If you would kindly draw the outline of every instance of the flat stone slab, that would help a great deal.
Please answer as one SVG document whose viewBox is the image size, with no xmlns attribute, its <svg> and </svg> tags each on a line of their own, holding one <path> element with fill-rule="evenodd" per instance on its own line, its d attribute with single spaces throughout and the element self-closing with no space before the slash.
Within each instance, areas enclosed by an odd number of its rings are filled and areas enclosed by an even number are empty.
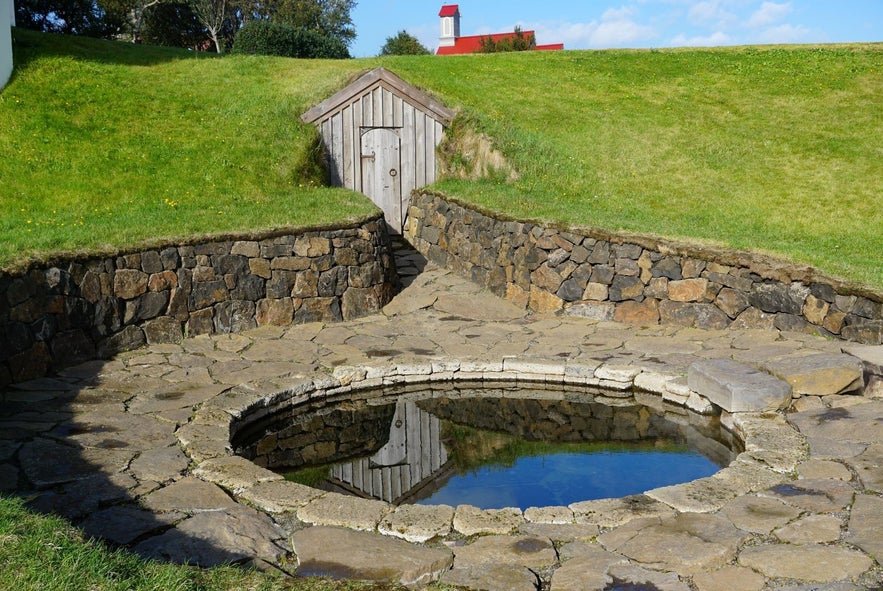
<svg viewBox="0 0 883 591">
<path fill-rule="evenodd" d="M 192 513 L 227 509 L 236 505 L 235 501 L 222 491 L 220 487 L 193 477 L 187 477 L 181 480 L 148 495 L 141 501 L 145 508 L 159 512 L 182 511 Z"/>
<path fill-rule="evenodd" d="M 828 583 L 857 577 L 873 566 L 873 561 L 860 552 L 839 546 L 806 545 L 798 546 L 774 544 L 746 547 L 740 554 L 738 560 L 739 564 L 753 569 L 768 577 L 796 579 L 821 583 Z"/>
<path fill-rule="evenodd" d="M 434 307 L 438 311 L 475 320 L 494 321 L 509 321 L 524 317 L 524 310 L 507 301 L 488 294 L 444 294 L 438 296 Z"/>
<path fill-rule="evenodd" d="M 195 476 L 219 485 L 228 490 L 235 491 L 250 487 L 262 482 L 283 480 L 282 476 L 260 467 L 245 458 L 238 456 L 225 457 L 209 459 L 199 464 L 192 472 Z"/>
<path fill-rule="evenodd" d="M 154 532 L 168 528 L 176 522 L 185 519 L 185 514 L 176 512 L 160 514 L 142 510 L 128 505 L 109 507 L 91 514 L 88 518 L 79 525 L 87 536 L 95 537 L 121 545 L 128 545 L 137 539 Z"/>
<path fill-rule="evenodd" d="M 645 495 L 634 495 L 620 498 L 577 502 L 569 506 L 574 514 L 576 523 L 604 527 L 616 527 L 637 518 L 673 516 L 675 512 L 671 507 Z"/>
<path fill-rule="evenodd" d="M 721 567 L 730 562 L 736 555 L 736 547 L 749 535 L 738 530 L 724 518 L 714 515 L 683 513 L 672 519 L 667 519 L 636 530 L 629 536 L 602 535 L 601 542 L 607 550 L 619 553 L 645 565 L 667 571 L 673 571 L 683 575 L 689 575 Z"/>
<path fill-rule="evenodd" d="M 454 514 L 454 508 L 447 505 L 413 505 L 405 504 L 397 507 L 383 518 L 378 527 L 378 531 L 383 534 L 404 539 L 409 542 L 415 542 L 422 543 L 437 537 L 448 535 L 451 531 Z"/>
<path fill-rule="evenodd" d="M 732 566 L 726 566 L 718 570 L 705 573 L 699 573 L 693 576 L 693 582 L 698 591 L 761 591 L 764 587 L 766 581 L 765 577 L 746 567 Z"/>
<path fill-rule="evenodd" d="M 643 568 L 635 565 L 613 565 L 607 573 L 613 578 L 613 589 L 643 589 L 661 591 L 690 591 L 690 586 L 686 583 L 679 580 L 678 575 L 672 572 L 660 572 Z M 593 591 L 607 591 L 611 587 L 603 587 Z"/>
<path fill-rule="evenodd" d="M 467 536 L 482 534 L 508 534 L 525 522 L 521 510 L 516 508 L 509 508 L 489 510 L 483 510 L 470 505 L 460 505 L 456 509 L 453 521 L 453 526 L 456 531 Z"/>
<path fill-rule="evenodd" d="M 801 514 L 801 510 L 776 499 L 753 496 L 739 497 L 730 502 L 721 510 L 721 514 L 731 521 L 735 526 L 744 531 L 761 534 L 768 534 L 777 528 L 785 525 L 796 518 Z"/>
<path fill-rule="evenodd" d="M 613 582 L 613 578 L 607 574 L 609 570 L 614 565 L 628 563 L 627 559 L 621 555 L 603 550 L 598 544 L 572 543 L 564 546 L 559 550 L 563 564 L 552 575 L 550 591 L 583 591 L 587 589 L 604 589 Z"/>
<path fill-rule="evenodd" d="M 286 555 L 285 533 L 265 514 L 241 505 L 236 505 L 221 512 L 215 511 L 198 514 L 184 521 L 162 535 L 150 538 L 135 547 L 135 552 L 145 557 L 207 567 L 218 566 L 230 563 L 249 563 L 257 559 L 276 564 Z"/>
<path fill-rule="evenodd" d="M 374 531 L 385 514 L 391 509 L 386 502 L 365 499 L 334 493 L 328 493 L 311 501 L 297 511 L 297 517 L 302 521 L 315 525 L 346 527 L 357 530 L 368 531 Z"/>
<path fill-rule="evenodd" d="M 145 450 L 131 462 L 130 469 L 139 480 L 150 480 L 158 482 L 164 482 L 177 477 L 184 473 L 189 465 L 189 460 L 178 446 L 159 448 Z"/>
<path fill-rule="evenodd" d="M 577 541 L 588 541 L 598 536 L 600 530 L 598 526 L 586 524 L 559 524 L 529 523 L 529 522 L 520 526 L 516 531 L 520 534 L 542 537 L 550 539 L 555 543 L 565 543 Z"/>
<path fill-rule="evenodd" d="M 527 568 L 508 565 L 500 565 L 488 564 L 486 565 L 476 565 L 462 568 L 456 567 L 442 574 L 441 581 L 444 585 L 449 585 L 461 589 L 467 589 L 473 591 L 536 591 L 538 584 L 537 575 Z"/>
<path fill-rule="evenodd" d="M 454 548 L 454 563 L 458 568 L 489 564 L 517 565 L 533 569 L 539 569 L 555 565 L 558 559 L 557 554 L 550 539 L 531 536 L 499 536 L 493 535 L 480 537 L 472 543 Z"/>
<path fill-rule="evenodd" d="M 848 532 L 846 538 L 849 542 L 859 547 L 872 556 L 879 562 L 883 564 L 883 499 L 873 496 L 861 494 L 856 496 L 849 522 Z"/>
<path fill-rule="evenodd" d="M 385 582 L 396 582 L 409 586 L 422 586 L 438 579 L 441 573 L 449 569 L 453 563 L 453 554 L 445 549 L 422 547 L 384 536 L 338 528 L 317 526 L 295 532 L 291 537 L 293 547 L 298 559 L 297 575 Z"/>
<path fill-rule="evenodd" d="M 89 478 L 97 471 L 115 473 L 124 470 L 135 455 L 136 451 L 125 449 L 107 449 L 81 448 L 65 445 L 46 439 L 41 438 L 24 444 L 19 451 L 19 458 L 22 469 L 30 482 L 37 487 L 44 487 Z"/>
<path fill-rule="evenodd" d="M 791 386 L 783 381 L 748 365 L 726 359 L 713 359 L 693 363 L 688 370 L 688 384 L 691 389 L 725 410 L 729 412 L 750 412 L 774 410 L 785 408 L 791 401 Z"/>
<path fill-rule="evenodd" d="M 831 543 L 840 540 L 841 534 L 842 522 L 840 518 L 830 515 L 809 515 L 772 532 L 782 542 L 793 544 Z M 877 529 L 875 533 L 879 536 L 881 529 Z M 883 527 L 879 522 L 878 526 Z"/>
<path fill-rule="evenodd" d="M 822 354 L 780 358 L 764 363 L 764 368 L 774 375 L 790 384 L 794 394 L 823 396 L 839 394 L 859 390 L 864 386 L 863 373 L 864 367 L 860 360 L 850 355 L 840 354 Z"/>
<path fill-rule="evenodd" d="M 284 480 L 273 480 L 259 483 L 239 492 L 238 497 L 244 499 L 249 503 L 271 513 L 279 514 L 289 512 L 293 512 L 326 494 L 325 492 L 308 486 Z"/>
</svg>

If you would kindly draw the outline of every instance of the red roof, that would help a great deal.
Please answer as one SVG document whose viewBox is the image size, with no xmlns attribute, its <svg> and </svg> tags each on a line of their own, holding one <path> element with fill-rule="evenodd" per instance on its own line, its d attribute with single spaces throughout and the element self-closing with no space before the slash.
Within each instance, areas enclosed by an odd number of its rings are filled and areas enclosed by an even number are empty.
<svg viewBox="0 0 883 591">
<path fill-rule="evenodd" d="M 442 46 L 438 48 L 437 55 L 452 55 L 476 53 L 481 51 L 481 40 L 487 37 L 492 38 L 494 42 L 498 42 L 503 39 L 508 39 L 515 38 L 518 33 L 513 32 L 509 33 L 460 37 L 455 40 L 455 45 L 451 46 Z M 537 45 L 534 49 L 539 51 L 558 50 L 564 50 L 564 44 L 549 44 L 547 45 Z M 527 39 L 535 35 L 535 31 L 523 31 L 522 34 Z"/>
<path fill-rule="evenodd" d="M 440 17 L 452 17 L 456 15 L 459 11 L 459 6 L 455 4 L 453 5 L 443 5 L 439 14 Z"/>
</svg>

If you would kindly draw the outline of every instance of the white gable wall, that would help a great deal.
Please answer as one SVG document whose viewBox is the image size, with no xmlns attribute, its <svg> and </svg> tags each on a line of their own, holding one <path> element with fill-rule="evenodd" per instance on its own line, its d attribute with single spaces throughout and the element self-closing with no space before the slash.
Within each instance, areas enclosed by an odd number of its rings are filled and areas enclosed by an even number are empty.
<svg viewBox="0 0 883 591">
<path fill-rule="evenodd" d="M 12 50 L 11 27 L 14 22 L 14 11 L 13 0 L 0 0 L 0 90 L 6 85 L 12 72 L 13 63 L 12 58 Z"/>
</svg>

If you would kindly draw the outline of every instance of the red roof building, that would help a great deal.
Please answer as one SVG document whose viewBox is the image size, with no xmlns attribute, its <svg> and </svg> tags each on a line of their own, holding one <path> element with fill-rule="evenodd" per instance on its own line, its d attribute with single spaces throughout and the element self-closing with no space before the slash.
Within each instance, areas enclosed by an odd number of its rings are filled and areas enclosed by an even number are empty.
<svg viewBox="0 0 883 591">
<path fill-rule="evenodd" d="M 467 54 L 480 52 L 482 48 L 482 39 L 491 38 L 495 43 L 505 40 L 515 39 L 519 35 L 518 31 L 507 33 L 501 33 L 488 35 L 460 36 L 460 13 L 458 4 L 443 5 L 439 13 L 441 21 L 441 30 L 440 43 L 436 55 L 446 55 Z M 564 44 L 548 44 L 546 45 L 534 45 L 533 50 L 547 51 L 552 50 L 564 50 Z M 534 31 L 521 31 L 521 35 L 528 39 L 535 36 Z"/>
</svg>

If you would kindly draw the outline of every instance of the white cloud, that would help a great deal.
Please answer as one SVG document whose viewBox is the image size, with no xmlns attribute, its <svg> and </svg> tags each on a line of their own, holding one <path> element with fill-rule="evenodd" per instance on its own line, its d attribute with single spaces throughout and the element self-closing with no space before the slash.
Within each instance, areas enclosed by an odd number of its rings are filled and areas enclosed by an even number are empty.
<svg viewBox="0 0 883 591">
<path fill-rule="evenodd" d="M 566 48 L 572 49 L 581 48 L 604 48 L 630 46 L 638 46 L 659 36 L 654 27 L 642 24 L 636 20 L 638 13 L 633 7 L 624 6 L 617 9 L 612 8 L 605 11 L 601 18 L 587 22 L 543 22 L 530 25 L 525 24 L 523 28 L 536 30 L 538 43 L 564 43 Z"/>
<path fill-rule="evenodd" d="M 687 14 L 690 22 L 694 24 L 704 25 L 708 24 L 720 27 L 731 23 L 735 21 L 737 17 L 725 8 L 726 3 L 722 0 L 705 0 L 694 4 L 690 7 Z"/>
<path fill-rule="evenodd" d="M 769 28 L 762 32 L 759 38 L 759 42 L 776 44 L 785 43 L 808 42 L 812 40 L 812 32 L 809 28 L 799 25 L 785 24 Z"/>
<path fill-rule="evenodd" d="M 683 34 L 679 34 L 671 40 L 671 45 L 675 47 L 709 47 L 732 44 L 733 40 L 729 35 L 721 31 L 717 31 L 707 36 L 701 36 L 687 37 Z"/>
<path fill-rule="evenodd" d="M 752 14 L 747 23 L 749 27 L 754 28 L 765 27 L 782 20 L 793 11 L 790 2 L 783 3 L 767 2 L 763 2 L 760 8 Z"/>
</svg>

